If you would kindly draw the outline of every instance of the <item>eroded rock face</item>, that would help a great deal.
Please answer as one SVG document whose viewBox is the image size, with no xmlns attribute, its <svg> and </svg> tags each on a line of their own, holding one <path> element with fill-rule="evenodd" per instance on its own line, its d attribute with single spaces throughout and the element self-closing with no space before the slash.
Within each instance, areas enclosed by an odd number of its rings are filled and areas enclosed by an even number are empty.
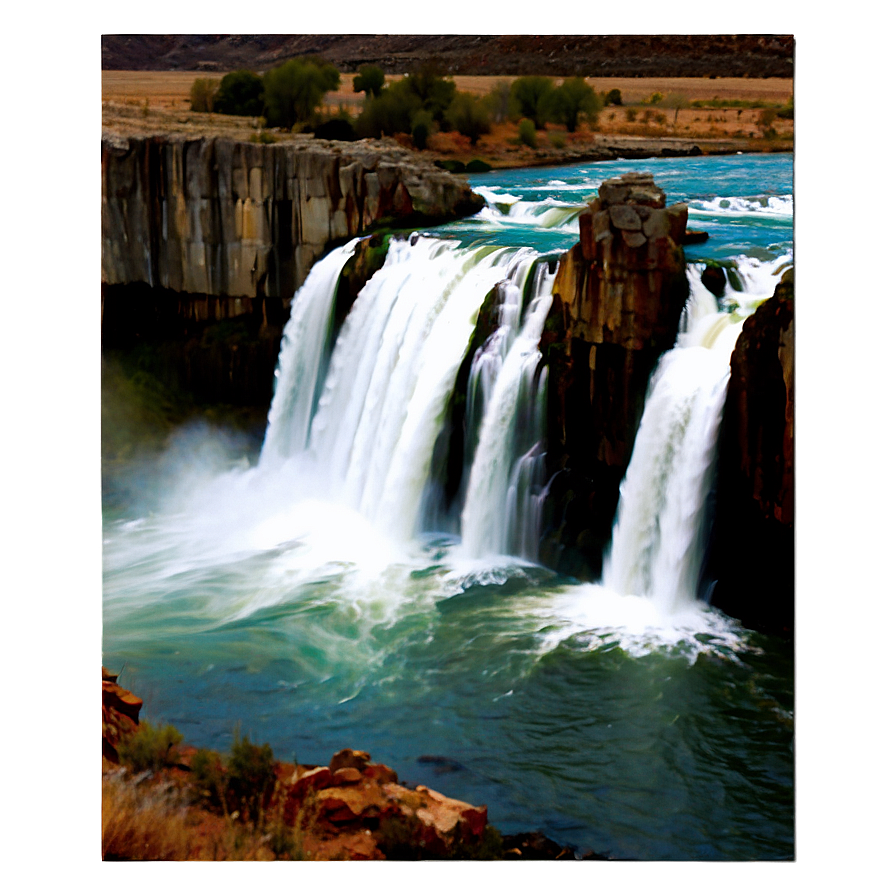
<svg viewBox="0 0 896 896">
<path fill-rule="evenodd" d="M 115 137 L 106 135 L 102 143 L 102 280 L 109 285 L 139 282 L 187 294 L 231 298 L 224 315 L 243 313 L 241 302 L 261 295 L 289 300 L 325 248 L 362 233 L 381 221 L 396 224 L 432 223 L 476 212 L 483 204 L 465 182 L 395 147 L 316 141 L 255 144 L 222 137 L 188 139 L 179 135 Z"/>
<path fill-rule="evenodd" d="M 188 138 L 184 135 L 126 136 L 104 133 L 102 144 L 102 347 L 126 352 L 138 345 L 142 350 L 140 364 L 168 386 L 188 391 L 199 401 L 266 407 L 270 402 L 278 347 L 293 295 L 315 262 L 332 247 L 376 227 L 421 226 L 473 214 L 484 204 L 463 180 L 423 161 L 394 144 L 365 141 L 349 144 L 298 137 L 281 143 L 255 144 L 222 137 Z M 344 317 L 354 293 L 341 287 L 337 317 Z M 365 256 L 363 268 L 368 271 L 372 262 Z"/>
<path fill-rule="evenodd" d="M 102 750 L 104 758 L 112 762 L 118 762 L 118 745 L 138 728 L 139 714 L 144 702 L 141 699 L 117 683 L 117 676 L 103 667 L 102 672 Z"/>
<path fill-rule="evenodd" d="M 561 258 L 554 286 L 554 302 L 540 346 L 549 366 L 548 413 L 548 463 L 552 478 L 545 516 L 547 528 L 540 559 L 560 571 L 586 578 L 599 577 L 603 551 L 610 538 L 620 482 L 630 458 L 650 375 L 660 355 L 673 346 L 688 290 L 682 244 L 687 226 L 687 207 L 683 204 L 665 208 L 665 195 L 649 174 L 632 173 L 604 181 L 597 197 L 579 218 L 580 241 Z"/>
<path fill-rule="evenodd" d="M 716 517 L 708 564 L 710 576 L 717 579 L 712 602 L 750 627 L 787 632 L 792 629 L 794 588 L 794 287 L 792 272 L 787 272 L 773 294 L 744 324 L 731 358 L 731 372 L 720 438 Z"/>
</svg>

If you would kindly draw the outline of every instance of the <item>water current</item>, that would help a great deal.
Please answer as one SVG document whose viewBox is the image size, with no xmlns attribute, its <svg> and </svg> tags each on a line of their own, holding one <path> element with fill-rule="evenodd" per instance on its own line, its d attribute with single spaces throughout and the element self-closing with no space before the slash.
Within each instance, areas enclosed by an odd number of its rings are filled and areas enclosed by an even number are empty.
<svg viewBox="0 0 896 896">
<path fill-rule="evenodd" d="M 505 833 L 536 830 L 577 849 L 636 859 L 782 859 L 793 855 L 793 665 L 789 644 L 745 629 L 707 605 L 700 570 L 712 484 L 712 465 L 731 348 L 744 318 L 769 294 L 792 257 L 792 156 L 741 156 L 627 161 L 476 175 L 470 182 L 489 202 L 480 215 L 390 246 L 385 266 L 363 289 L 329 351 L 334 282 L 350 246 L 319 262 L 292 303 L 264 442 L 200 422 L 177 431 L 161 454 L 127 471 L 127 500 L 104 509 L 104 662 L 146 700 L 149 718 L 174 723 L 190 742 L 226 750 L 236 726 L 286 759 L 324 763 L 342 746 L 366 750 L 410 783 L 426 783 L 457 798 L 489 806 L 489 820 Z M 603 179 L 630 170 L 650 170 L 670 202 L 687 201 L 691 226 L 710 232 L 710 240 L 687 250 L 692 293 L 676 346 L 657 366 L 628 474 L 602 584 L 572 581 L 536 564 L 542 471 L 544 395 L 537 344 L 550 302 L 555 257 L 577 240 L 576 215 Z M 455 384 L 483 299 L 497 285 L 499 326 L 473 359 L 467 392 L 465 468 L 458 498 L 435 512 L 436 464 Z M 703 288 L 699 276 L 707 260 L 723 260 L 737 271 L 720 301 Z"/>
</svg>

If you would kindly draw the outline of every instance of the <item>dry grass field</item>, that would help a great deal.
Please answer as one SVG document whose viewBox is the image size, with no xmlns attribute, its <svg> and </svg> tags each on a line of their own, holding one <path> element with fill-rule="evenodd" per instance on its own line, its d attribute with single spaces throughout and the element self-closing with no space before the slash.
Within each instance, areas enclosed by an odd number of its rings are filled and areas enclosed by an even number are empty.
<svg viewBox="0 0 896 896">
<path fill-rule="evenodd" d="M 548 131 L 539 134 L 539 149 L 534 153 L 516 145 L 517 126 L 506 123 L 497 126 L 474 147 L 457 134 L 433 134 L 429 148 L 435 155 L 466 160 L 476 155 L 495 165 L 534 164 L 547 154 L 582 151 L 594 143 L 595 136 L 659 139 L 671 138 L 710 141 L 737 141 L 737 149 L 757 151 L 792 148 L 793 119 L 776 118 L 762 104 L 784 106 L 793 96 L 793 79 L 699 78 L 591 78 L 587 81 L 597 92 L 619 89 L 624 105 L 605 107 L 591 129 L 583 127 L 572 135 L 559 126 L 550 124 Z M 191 86 L 198 77 L 220 80 L 221 75 L 190 72 L 144 72 L 102 71 L 103 125 L 131 131 L 164 130 L 243 135 L 250 134 L 258 122 L 237 117 L 189 113 Z M 354 115 L 360 111 L 363 96 L 352 91 L 353 74 L 343 74 L 340 89 L 326 96 L 326 111 L 335 115 L 341 107 Z M 485 96 L 499 82 L 513 82 L 512 76 L 459 76 L 453 78 L 459 90 Z M 674 94 L 685 98 L 688 104 L 677 111 L 667 102 Z M 713 104 L 701 109 L 689 105 L 695 101 Z M 658 93 L 664 98 L 651 105 L 647 100 Z M 389 75 L 386 82 L 398 80 L 401 76 Z M 772 139 L 767 132 L 769 125 L 775 130 Z"/>
</svg>

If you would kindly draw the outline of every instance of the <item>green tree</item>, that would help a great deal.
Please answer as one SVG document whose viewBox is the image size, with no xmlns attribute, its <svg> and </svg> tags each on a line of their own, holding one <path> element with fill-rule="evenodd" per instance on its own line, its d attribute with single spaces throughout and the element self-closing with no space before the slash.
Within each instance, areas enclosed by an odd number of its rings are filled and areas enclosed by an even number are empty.
<svg viewBox="0 0 896 896">
<path fill-rule="evenodd" d="M 585 115 L 592 121 L 602 108 L 602 101 L 582 77 L 566 78 L 562 85 L 554 90 L 551 96 L 551 120 L 564 125 L 569 133 L 573 133 L 577 129 L 580 116 Z"/>
<path fill-rule="evenodd" d="M 541 76 L 525 76 L 515 80 L 511 86 L 511 98 L 514 117 L 522 116 L 531 119 L 538 130 L 543 130 L 550 113 L 551 96 L 555 88 L 552 78 Z"/>
<path fill-rule="evenodd" d="M 400 93 L 407 96 L 409 101 L 411 96 L 419 99 L 424 109 L 432 114 L 434 119 L 441 126 L 445 120 L 445 114 L 456 94 L 456 85 L 452 79 L 441 76 L 432 63 L 424 63 L 390 89 L 399 88 Z"/>
<path fill-rule="evenodd" d="M 261 115 L 264 105 L 263 94 L 264 90 L 262 78 L 255 73 L 247 70 L 242 70 L 224 75 L 214 101 L 214 112 L 233 115 L 257 116 Z"/>
<path fill-rule="evenodd" d="M 191 88 L 190 95 L 190 110 L 196 112 L 212 112 L 213 110 L 215 96 L 218 86 L 217 82 L 213 79 L 205 78 L 198 78 L 194 82 Z"/>
<path fill-rule="evenodd" d="M 269 126 L 290 128 L 296 124 L 310 121 L 326 93 L 338 88 L 340 81 L 339 71 L 332 65 L 310 59 L 293 59 L 265 73 L 263 78 L 264 92 L 264 114 Z"/>
<path fill-rule="evenodd" d="M 419 112 L 424 111 L 422 100 L 408 88 L 406 80 L 402 80 L 383 90 L 379 96 L 370 96 L 365 101 L 364 108 L 356 124 L 358 135 L 371 137 L 390 136 L 396 133 L 411 133 L 412 123 Z"/>
<path fill-rule="evenodd" d="M 470 93 L 458 92 L 452 101 L 446 112 L 445 117 L 451 127 L 470 139 L 472 146 L 476 145 L 480 136 L 491 131 L 491 123 L 487 105 Z"/>
<path fill-rule="evenodd" d="M 382 92 L 385 82 L 385 75 L 382 69 L 374 65 L 368 65 L 360 67 L 359 74 L 353 79 L 353 91 L 357 93 L 363 92 L 368 97 L 372 96 L 377 97 Z"/>
</svg>

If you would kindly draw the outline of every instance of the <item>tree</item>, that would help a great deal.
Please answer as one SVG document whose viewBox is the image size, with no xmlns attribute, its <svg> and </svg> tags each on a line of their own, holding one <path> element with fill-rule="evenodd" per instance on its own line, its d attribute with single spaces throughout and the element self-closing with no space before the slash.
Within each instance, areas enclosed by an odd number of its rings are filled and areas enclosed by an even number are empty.
<svg viewBox="0 0 896 896">
<path fill-rule="evenodd" d="M 233 115 L 260 116 L 263 110 L 264 104 L 263 96 L 264 88 L 262 78 L 255 73 L 247 70 L 242 70 L 224 75 L 214 101 L 214 112 Z"/>
<path fill-rule="evenodd" d="M 673 121 L 673 128 L 676 124 L 679 110 L 689 105 L 689 100 L 683 93 L 676 92 L 668 95 L 664 100 L 662 105 L 675 110 Z"/>
<path fill-rule="evenodd" d="M 364 108 L 356 124 L 356 129 L 361 136 L 379 137 L 381 135 L 390 136 L 396 133 L 412 133 L 412 123 L 419 112 L 424 110 L 422 100 L 409 89 L 405 79 L 383 90 L 379 96 L 369 96 L 365 101 Z M 433 115 L 429 113 L 431 121 Z"/>
<path fill-rule="evenodd" d="M 582 77 L 566 78 L 562 85 L 554 90 L 551 99 L 551 120 L 564 124 L 568 132 L 573 133 L 577 128 L 580 115 L 584 114 L 591 119 L 600 112 L 603 105 L 595 92 Z"/>
<path fill-rule="evenodd" d="M 446 112 L 456 93 L 456 85 L 452 79 L 441 76 L 432 63 L 425 63 L 389 89 L 399 88 L 399 91 L 409 97 L 413 96 L 419 99 L 424 109 L 432 114 L 434 119 L 441 126 L 444 122 Z"/>
<path fill-rule="evenodd" d="M 480 136 L 490 132 L 491 126 L 489 113 L 487 105 L 470 93 L 458 92 L 452 101 L 446 112 L 445 117 L 452 128 L 470 139 L 472 146 L 476 145 Z"/>
<path fill-rule="evenodd" d="M 382 69 L 374 65 L 368 65 L 360 67 L 359 74 L 353 79 L 353 91 L 357 93 L 363 92 L 368 97 L 372 96 L 376 97 L 380 95 L 385 83 L 385 75 Z"/>
<path fill-rule="evenodd" d="M 528 117 L 534 122 L 536 129 L 543 130 L 550 112 L 551 95 L 554 90 L 554 84 L 552 78 L 540 76 L 525 76 L 515 80 L 511 86 L 511 98 L 515 117 Z"/>
<path fill-rule="evenodd" d="M 293 59 L 265 73 L 263 80 L 264 90 L 264 114 L 269 126 L 290 128 L 296 124 L 310 121 L 326 93 L 338 88 L 340 81 L 339 71 L 330 64 L 308 59 Z"/>
<path fill-rule="evenodd" d="M 191 88 L 190 95 L 190 110 L 196 112 L 212 112 L 214 103 L 215 95 L 218 88 L 218 84 L 214 79 L 202 78 L 198 78 L 194 82 Z"/>
<path fill-rule="evenodd" d="M 496 123 L 500 124 L 510 117 L 511 105 L 511 92 L 510 83 L 506 81 L 501 81 L 496 84 L 484 99 L 489 109 L 492 120 Z"/>
</svg>

